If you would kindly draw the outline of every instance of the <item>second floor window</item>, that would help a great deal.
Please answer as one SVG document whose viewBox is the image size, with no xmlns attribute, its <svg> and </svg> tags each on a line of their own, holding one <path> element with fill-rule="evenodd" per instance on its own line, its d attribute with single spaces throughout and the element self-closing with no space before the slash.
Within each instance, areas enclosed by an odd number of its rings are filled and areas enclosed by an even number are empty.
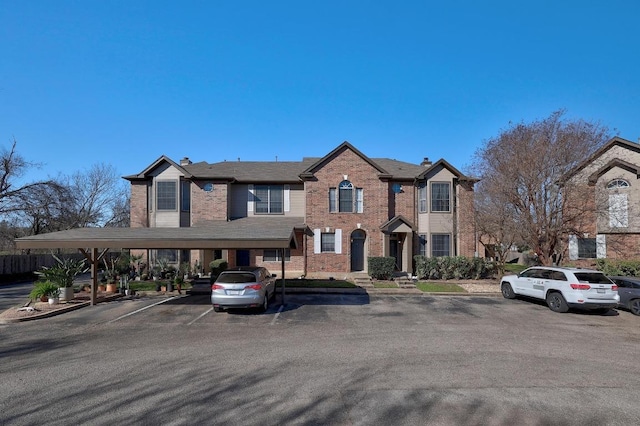
<svg viewBox="0 0 640 426">
<path fill-rule="evenodd" d="M 256 185 L 254 189 L 255 193 L 255 214 L 282 214 L 284 211 L 284 189 L 283 185 Z"/>
<path fill-rule="evenodd" d="M 181 181 L 181 210 L 184 211 L 189 211 L 190 209 L 190 182 L 186 181 Z"/>
<path fill-rule="evenodd" d="M 418 189 L 418 211 L 422 213 L 428 212 L 427 211 L 427 188 L 426 183 L 423 182 L 419 184 Z"/>
<path fill-rule="evenodd" d="M 156 184 L 156 196 L 157 210 L 170 210 L 174 211 L 177 210 L 177 181 L 158 181 Z"/>
<path fill-rule="evenodd" d="M 435 182 L 431 184 L 431 212 L 450 212 L 450 187 L 449 183 L 445 182 Z"/>
<path fill-rule="evenodd" d="M 329 212 L 345 212 L 350 213 L 354 212 L 359 213 L 363 212 L 363 188 L 355 188 L 351 182 L 347 180 L 341 182 L 338 188 L 330 188 L 329 193 Z"/>
</svg>

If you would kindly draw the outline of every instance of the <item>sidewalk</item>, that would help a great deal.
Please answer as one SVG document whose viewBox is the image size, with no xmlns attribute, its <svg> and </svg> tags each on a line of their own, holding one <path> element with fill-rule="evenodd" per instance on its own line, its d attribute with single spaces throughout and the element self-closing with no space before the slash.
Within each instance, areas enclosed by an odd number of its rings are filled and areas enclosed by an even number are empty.
<svg viewBox="0 0 640 426">
<path fill-rule="evenodd" d="M 441 292 L 427 293 L 415 288 L 310 288 L 285 287 L 285 294 L 334 294 L 384 296 L 392 295 L 422 297 L 447 296 L 457 296 L 464 297 L 475 296 L 496 297 L 501 296 L 497 283 L 493 284 L 483 283 L 467 283 L 456 283 L 467 291 L 466 293 L 456 292 Z M 79 309 L 90 305 L 90 294 L 86 292 L 78 292 L 72 301 L 64 301 L 55 305 L 51 305 L 47 302 L 32 302 L 28 305 L 25 300 L 25 306 L 18 306 L 10 308 L 0 313 L 0 324 L 12 323 L 46 318 Z M 127 296 L 117 293 L 99 293 L 97 303 L 102 303 L 120 299 L 131 299 L 143 297 L 150 297 L 157 298 L 181 296 L 177 291 L 166 292 L 144 291 L 131 296 Z M 183 290 L 181 295 L 186 296 L 187 292 Z M 280 295 L 281 289 L 277 289 L 277 294 Z"/>
</svg>

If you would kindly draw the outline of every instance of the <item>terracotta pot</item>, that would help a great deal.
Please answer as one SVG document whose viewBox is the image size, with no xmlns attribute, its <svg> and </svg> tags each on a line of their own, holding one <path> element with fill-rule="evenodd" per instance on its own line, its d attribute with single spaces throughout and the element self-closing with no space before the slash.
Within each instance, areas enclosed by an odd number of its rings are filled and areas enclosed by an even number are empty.
<svg viewBox="0 0 640 426">
<path fill-rule="evenodd" d="M 98 285 L 98 291 L 102 291 L 102 292 L 106 291 L 106 286 L 104 285 Z"/>
<path fill-rule="evenodd" d="M 108 283 L 106 286 L 106 292 L 111 293 L 115 293 L 117 290 L 117 285 L 114 283 Z"/>
</svg>

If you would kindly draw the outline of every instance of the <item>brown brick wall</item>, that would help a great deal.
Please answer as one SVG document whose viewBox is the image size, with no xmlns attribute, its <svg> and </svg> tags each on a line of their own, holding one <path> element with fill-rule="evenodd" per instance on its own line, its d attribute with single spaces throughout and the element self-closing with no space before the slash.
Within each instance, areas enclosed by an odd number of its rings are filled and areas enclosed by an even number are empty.
<svg viewBox="0 0 640 426">
<path fill-rule="evenodd" d="M 461 182 L 457 188 L 457 195 L 458 199 L 457 206 L 457 223 L 459 247 L 458 248 L 458 255 L 469 257 L 474 257 L 476 250 L 475 219 L 474 216 L 474 199 L 473 184 L 470 182 Z"/>
<path fill-rule="evenodd" d="M 319 228 L 323 230 L 329 226 L 332 233 L 336 229 L 342 229 L 342 253 L 313 253 L 313 237 L 307 237 L 307 267 L 309 272 L 350 272 L 350 234 L 359 227 L 367 233 L 368 256 L 382 256 L 382 234 L 379 229 L 380 225 L 389 219 L 389 184 L 380 180 L 377 175 L 378 171 L 363 159 L 352 151 L 347 149 L 338 153 L 314 173 L 317 179 L 306 182 L 306 224 L 312 230 Z M 344 176 L 357 188 L 363 188 L 363 213 L 329 213 L 329 188 L 338 187 Z"/>
<path fill-rule="evenodd" d="M 134 228 L 141 227 L 148 227 L 149 225 L 148 221 L 147 200 L 147 182 L 136 182 L 131 182 L 130 209 L 130 227 Z"/>
<path fill-rule="evenodd" d="M 214 186 L 213 191 L 209 192 L 205 191 L 203 187 L 206 182 L 200 181 L 195 181 L 191 186 L 191 220 L 192 226 L 197 226 L 202 223 L 211 220 L 228 220 L 227 212 L 228 196 L 228 185 L 224 182 L 213 182 Z"/>
</svg>

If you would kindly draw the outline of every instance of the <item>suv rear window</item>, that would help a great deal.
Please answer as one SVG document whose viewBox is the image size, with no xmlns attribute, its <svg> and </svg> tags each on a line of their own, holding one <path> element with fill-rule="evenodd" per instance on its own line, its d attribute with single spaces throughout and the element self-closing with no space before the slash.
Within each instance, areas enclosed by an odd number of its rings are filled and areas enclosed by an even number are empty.
<svg viewBox="0 0 640 426">
<path fill-rule="evenodd" d="M 222 273 L 215 282 L 224 283 L 251 283 L 256 282 L 256 278 L 254 274 L 250 273 Z"/>
<path fill-rule="evenodd" d="M 582 282 L 596 284 L 611 284 L 611 280 L 601 273 L 582 273 L 578 272 L 574 273 L 579 282 Z"/>
</svg>

